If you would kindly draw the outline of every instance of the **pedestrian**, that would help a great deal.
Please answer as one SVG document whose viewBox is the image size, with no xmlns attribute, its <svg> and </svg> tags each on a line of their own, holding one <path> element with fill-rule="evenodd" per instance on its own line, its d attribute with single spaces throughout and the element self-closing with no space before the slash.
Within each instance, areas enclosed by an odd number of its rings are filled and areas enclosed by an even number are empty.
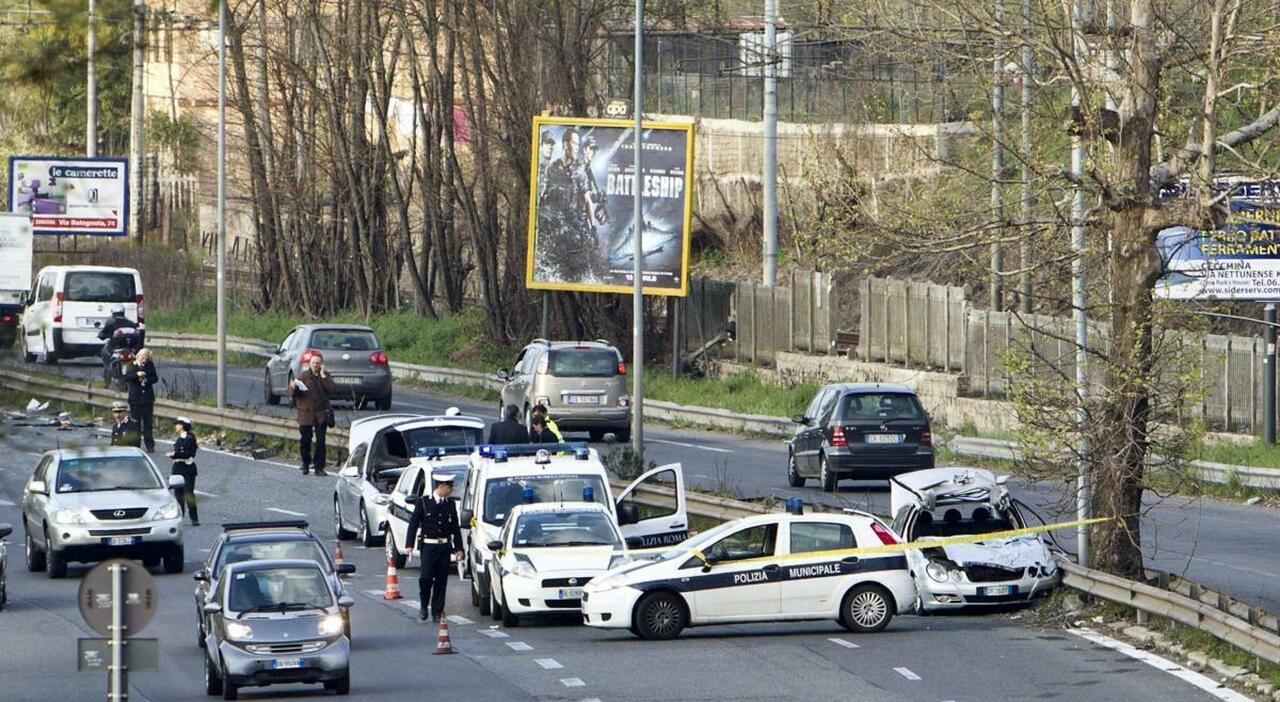
<svg viewBox="0 0 1280 702">
<path fill-rule="evenodd" d="M 125 402 L 115 401 L 112 405 L 113 424 L 111 434 L 111 446 L 118 446 L 141 447 L 141 431 L 137 422 L 129 415 L 129 407 Z"/>
<path fill-rule="evenodd" d="M 532 417 L 536 419 L 540 416 L 544 419 L 546 429 L 552 433 L 557 443 L 564 443 L 563 435 L 554 421 L 550 416 L 548 408 L 540 402 L 534 406 L 531 412 Z"/>
<path fill-rule="evenodd" d="M 176 434 L 173 450 L 167 454 L 173 461 L 171 474 L 183 477 L 184 481 L 183 487 L 174 489 L 183 515 L 190 515 L 192 526 L 199 526 L 198 509 L 195 484 L 198 470 L 194 459 L 198 449 L 197 441 L 192 429 L 192 421 L 186 417 L 180 416 L 175 419 L 174 429 Z"/>
<path fill-rule="evenodd" d="M 312 351 L 307 366 L 286 390 L 287 394 L 293 397 L 300 433 L 301 473 L 307 475 L 312 469 L 317 476 L 325 476 L 326 444 L 326 433 L 333 423 L 333 412 L 329 396 L 336 393 L 337 389 L 332 377 L 324 367 L 322 355 Z"/>
<path fill-rule="evenodd" d="M 517 420 L 520 413 L 519 408 L 515 405 L 507 405 L 504 410 L 503 419 L 490 427 L 488 439 L 488 444 L 520 444 L 529 443 L 529 434 L 527 428 Z"/>
<path fill-rule="evenodd" d="M 460 561 L 463 556 L 463 547 L 458 515 L 451 499 L 454 475 L 446 473 L 433 474 L 434 491 L 419 498 L 408 523 L 406 540 L 410 559 L 417 543 L 420 547 L 419 607 L 419 619 L 425 621 L 429 616 L 438 623 L 444 615 L 447 581 L 452 561 Z"/>
<path fill-rule="evenodd" d="M 533 415 L 531 419 L 531 426 L 529 432 L 529 443 L 536 444 L 552 444 L 561 443 L 554 433 L 547 426 L 546 415 Z"/>
<path fill-rule="evenodd" d="M 131 367 L 127 367 L 124 378 L 128 386 L 128 400 L 132 417 L 139 422 L 143 444 L 149 454 L 155 451 L 155 443 L 153 435 L 155 392 L 155 386 L 158 381 L 158 376 L 150 348 L 143 348 L 137 354 Z"/>
</svg>

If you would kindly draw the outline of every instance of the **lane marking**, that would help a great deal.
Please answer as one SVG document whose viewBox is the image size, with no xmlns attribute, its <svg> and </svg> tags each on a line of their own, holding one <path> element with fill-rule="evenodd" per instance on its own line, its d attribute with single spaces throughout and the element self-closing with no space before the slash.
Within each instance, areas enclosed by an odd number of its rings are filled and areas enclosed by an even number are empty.
<svg viewBox="0 0 1280 702">
<path fill-rule="evenodd" d="M 550 658 L 544 658 L 542 659 L 535 659 L 535 662 L 544 669 L 550 670 L 563 668 L 563 665 L 554 659 Z"/>
<path fill-rule="evenodd" d="M 474 623 L 473 621 L 465 617 L 457 615 L 447 615 L 446 618 L 450 623 L 457 625 L 469 625 Z"/>
<path fill-rule="evenodd" d="M 861 647 L 857 644 L 841 638 L 829 638 L 828 641 L 830 642 L 849 649 L 857 649 Z"/>
<path fill-rule="evenodd" d="M 922 680 L 922 678 L 908 668 L 904 667 L 896 667 L 894 670 L 908 680 L 917 681 Z"/>
<path fill-rule="evenodd" d="M 509 638 L 506 633 L 496 629 L 480 629 L 477 633 L 493 638 Z"/>
<path fill-rule="evenodd" d="M 712 452 L 723 453 L 733 453 L 732 450 L 677 441 L 650 438 L 645 441 L 651 443 L 656 443 L 694 449 L 698 449 Z"/>
<path fill-rule="evenodd" d="M 16 503 L 5 499 L 0 499 L 0 506 L 12 507 L 17 506 Z"/>
<path fill-rule="evenodd" d="M 1204 675 L 1191 670 L 1158 655 L 1138 649 L 1128 644 L 1095 632 L 1090 629 L 1066 629 L 1071 633 L 1098 645 L 1108 648 L 1170 674 L 1219 699 L 1231 702 L 1249 702 L 1251 698 L 1236 692 L 1212 679 Z"/>
<path fill-rule="evenodd" d="M 220 495 L 203 491 L 198 489 L 194 492 L 198 496 L 209 498 L 219 498 Z"/>
<path fill-rule="evenodd" d="M 528 651 L 533 650 L 532 646 L 522 641 L 515 641 L 511 642 L 506 642 L 506 646 L 515 651 Z"/>
<path fill-rule="evenodd" d="M 560 679 L 561 684 L 562 684 L 566 687 L 581 687 L 585 686 L 585 682 L 579 678 L 572 678 Z"/>
<path fill-rule="evenodd" d="M 265 510 L 275 512 L 291 516 L 300 517 L 304 517 L 308 516 L 307 514 L 290 510 L 280 508 L 270 507 Z"/>
</svg>

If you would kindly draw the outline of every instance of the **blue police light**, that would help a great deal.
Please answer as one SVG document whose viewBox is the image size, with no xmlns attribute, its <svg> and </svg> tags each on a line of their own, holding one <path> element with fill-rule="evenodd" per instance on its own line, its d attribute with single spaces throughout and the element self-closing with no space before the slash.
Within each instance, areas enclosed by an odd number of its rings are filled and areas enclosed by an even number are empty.
<svg viewBox="0 0 1280 702">
<path fill-rule="evenodd" d="M 788 497 L 785 502 L 785 505 L 787 513 L 795 515 L 803 515 L 803 502 L 801 498 L 795 497 Z"/>
<path fill-rule="evenodd" d="M 592 486 L 588 485 L 583 487 L 582 492 L 583 502 L 594 502 L 594 491 Z"/>
<path fill-rule="evenodd" d="M 534 502 L 534 491 L 532 487 L 524 487 L 522 493 L 523 500 L 526 504 Z"/>
<path fill-rule="evenodd" d="M 576 460 L 587 460 L 589 457 L 589 450 L 585 447 L 577 447 L 574 451 L 574 455 Z"/>
<path fill-rule="evenodd" d="M 483 445 L 479 447 L 479 455 L 484 458 L 492 458 L 494 454 L 494 447 L 490 445 Z"/>
<path fill-rule="evenodd" d="M 508 455 L 506 448 L 498 448 L 493 450 L 493 458 L 494 462 L 498 463 L 502 463 L 507 461 Z"/>
</svg>

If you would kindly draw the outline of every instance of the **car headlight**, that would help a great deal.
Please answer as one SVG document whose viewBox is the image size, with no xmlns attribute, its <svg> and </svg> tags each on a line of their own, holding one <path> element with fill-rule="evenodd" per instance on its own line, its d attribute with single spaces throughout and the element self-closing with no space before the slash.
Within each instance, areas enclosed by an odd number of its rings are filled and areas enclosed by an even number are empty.
<svg viewBox="0 0 1280 702">
<path fill-rule="evenodd" d="M 180 508 L 177 502 L 173 501 L 157 511 L 153 517 L 153 521 L 168 520 L 179 518 L 180 514 Z"/>
<path fill-rule="evenodd" d="M 927 574 L 930 579 L 940 583 L 944 583 L 948 581 L 949 577 L 946 568 L 941 564 L 934 562 L 929 562 L 925 569 Z"/>
<path fill-rule="evenodd" d="M 84 518 L 79 512 L 69 509 L 58 509 L 53 514 L 51 519 L 55 524 L 64 525 L 83 525 L 86 523 Z"/>
<path fill-rule="evenodd" d="M 237 622 L 228 622 L 226 625 L 226 633 L 229 640 L 236 641 L 248 641 L 253 639 L 253 632 L 252 627 L 246 624 Z"/>
<path fill-rule="evenodd" d="M 633 562 L 629 555 L 622 554 L 612 556 L 607 569 L 609 570 Z"/>
<path fill-rule="evenodd" d="M 512 566 L 511 573 L 514 575 L 519 577 L 532 578 L 536 576 L 536 570 L 530 563 L 523 561 L 518 561 Z"/>
<path fill-rule="evenodd" d="M 318 624 L 318 631 L 319 635 L 328 637 L 340 635 L 344 631 L 345 623 L 341 614 L 333 614 L 322 617 Z"/>
<path fill-rule="evenodd" d="M 380 494 L 373 497 L 373 502 L 378 505 L 387 505 L 390 501 L 390 497 L 384 494 Z"/>
</svg>

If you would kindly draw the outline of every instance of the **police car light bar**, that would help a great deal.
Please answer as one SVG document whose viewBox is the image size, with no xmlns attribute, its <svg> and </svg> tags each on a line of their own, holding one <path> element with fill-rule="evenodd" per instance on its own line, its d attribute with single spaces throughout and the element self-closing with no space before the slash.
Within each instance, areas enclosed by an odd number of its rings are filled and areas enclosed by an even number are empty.
<svg viewBox="0 0 1280 702">
<path fill-rule="evenodd" d="M 309 529 L 309 523 L 304 520 L 281 520 L 277 521 L 230 522 L 221 524 L 224 531 L 244 530 L 253 529 L 286 528 Z"/>
<path fill-rule="evenodd" d="M 476 448 L 475 446 L 461 445 L 433 447 L 424 450 L 426 451 L 418 457 L 423 458 L 443 458 L 447 456 L 468 455 L 473 452 Z"/>
<path fill-rule="evenodd" d="M 587 460 L 590 455 L 588 445 L 584 442 L 565 442 L 567 443 L 544 444 L 483 445 L 479 447 L 479 456 L 486 458 L 497 458 L 498 452 L 504 453 L 506 458 L 533 457 L 537 455 L 539 451 L 544 450 L 551 454 L 566 453 L 572 453 L 577 460 Z"/>
</svg>

